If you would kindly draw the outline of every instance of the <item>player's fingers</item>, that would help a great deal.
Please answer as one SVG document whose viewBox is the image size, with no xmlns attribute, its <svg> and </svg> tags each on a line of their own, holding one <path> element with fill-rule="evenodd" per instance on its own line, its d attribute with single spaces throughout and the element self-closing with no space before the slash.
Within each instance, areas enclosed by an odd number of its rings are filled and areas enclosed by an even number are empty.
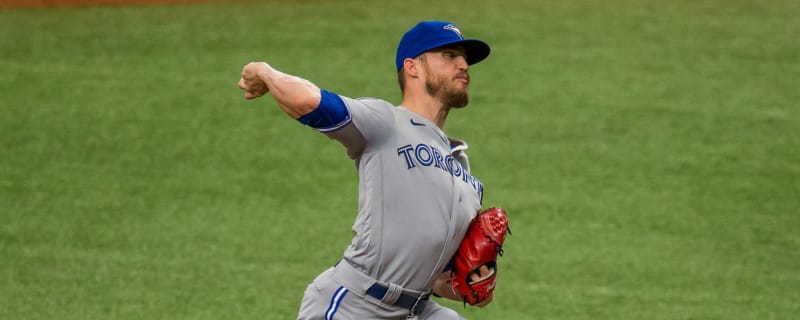
<svg viewBox="0 0 800 320">
<path fill-rule="evenodd" d="M 259 95 L 263 95 L 269 92 L 268 88 L 264 82 L 259 79 L 255 79 L 252 81 L 248 81 L 247 85 L 250 91 L 252 91 L 258 93 Z"/>
<path fill-rule="evenodd" d="M 489 276 L 491 272 L 488 266 L 486 265 L 481 265 L 478 269 L 479 277 L 482 278 Z"/>
<path fill-rule="evenodd" d="M 245 98 L 250 99 L 252 99 L 260 97 L 266 94 L 266 92 L 265 91 L 258 88 L 253 88 L 253 86 L 248 86 L 248 88 L 246 91 Z"/>
<path fill-rule="evenodd" d="M 480 269 L 479 269 L 471 273 L 470 274 L 470 282 L 475 283 L 473 282 L 477 282 L 480 278 Z"/>
<path fill-rule="evenodd" d="M 245 75 L 247 72 L 250 66 L 253 65 L 254 61 L 253 63 L 252 61 L 244 65 L 242 71 L 242 75 Z"/>
<path fill-rule="evenodd" d="M 240 78 L 242 79 L 246 79 L 248 76 L 248 65 L 247 65 L 244 66 L 241 72 Z"/>
<path fill-rule="evenodd" d="M 257 79 L 258 77 L 259 63 L 253 62 L 249 62 L 251 63 L 246 64 L 243 69 L 242 72 L 242 78 L 249 80 Z"/>
<path fill-rule="evenodd" d="M 482 265 L 470 274 L 470 281 L 474 283 L 474 282 L 478 282 L 485 279 L 489 277 L 493 274 L 493 270 L 488 266 L 486 265 Z"/>
<path fill-rule="evenodd" d="M 479 268 L 478 270 L 476 270 L 471 273 L 470 274 L 470 281 L 471 283 L 475 283 L 479 281 L 481 277 Z"/>
<path fill-rule="evenodd" d="M 246 86 L 244 78 L 240 78 L 239 82 L 238 83 L 238 87 L 241 89 L 245 90 L 246 88 Z"/>
</svg>

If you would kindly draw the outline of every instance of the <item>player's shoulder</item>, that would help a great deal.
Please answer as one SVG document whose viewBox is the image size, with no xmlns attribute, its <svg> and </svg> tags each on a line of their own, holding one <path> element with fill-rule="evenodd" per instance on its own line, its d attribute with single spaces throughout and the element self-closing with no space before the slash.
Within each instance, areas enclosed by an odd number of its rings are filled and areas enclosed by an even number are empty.
<svg viewBox="0 0 800 320">
<path fill-rule="evenodd" d="M 394 104 L 382 99 L 371 97 L 359 97 L 354 99 L 356 101 L 363 104 L 372 106 L 381 107 L 395 107 Z"/>
<path fill-rule="evenodd" d="M 357 97 L 359 98 L 345 99 L 347 105 L 352 114 L 361 114 L 384 115 L 377 118 L 389 118 L 393 117 L 392 115 L 396 113 L 398 108 L 393 104 L 382 99 L 371 97 Z"/>
</svg>

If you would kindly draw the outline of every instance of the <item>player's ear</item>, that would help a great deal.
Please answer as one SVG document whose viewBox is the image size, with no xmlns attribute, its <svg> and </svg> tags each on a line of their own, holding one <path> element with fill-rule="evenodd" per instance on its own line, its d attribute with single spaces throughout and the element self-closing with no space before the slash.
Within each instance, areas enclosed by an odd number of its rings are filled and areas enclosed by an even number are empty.
<svg viewBox="0 0 800 320">
<path fill-rule="evenodd" d="M 405 58 L 403 62 L 403 67 L 404 71 L 408 76 L 413 77 L 415 78 L 419 76 L 419 60 L 411 58 Z"/>
</svg>

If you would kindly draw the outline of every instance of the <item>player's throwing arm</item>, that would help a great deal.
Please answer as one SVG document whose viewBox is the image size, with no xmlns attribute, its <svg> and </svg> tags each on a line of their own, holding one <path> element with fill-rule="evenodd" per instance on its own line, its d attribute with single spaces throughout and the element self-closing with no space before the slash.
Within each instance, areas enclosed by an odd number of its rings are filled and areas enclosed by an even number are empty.
<svg viewBox="0 0 800 320">
<path fill-rule="evenodd" d="M 301 78 L 283 73 L 273 68 L 268 64 L 264 62 L 251 62 L 244 66 L 239 83 L 239 88 L 245 90 L 245 99 L 254 99 L 270 93 L 284 112 L 294 119 L 298 118 L 313 111 L 319 104 L 321 99 L 320 88 L 309 81 Z"/>
</svg>

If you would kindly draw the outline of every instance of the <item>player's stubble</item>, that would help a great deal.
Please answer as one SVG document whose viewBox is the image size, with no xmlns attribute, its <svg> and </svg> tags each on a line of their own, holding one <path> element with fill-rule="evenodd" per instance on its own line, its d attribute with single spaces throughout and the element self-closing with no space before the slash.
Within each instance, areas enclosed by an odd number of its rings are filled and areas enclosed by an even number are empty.
<svg viewBox="0 0 800 320">
<path fill-rule="evenodd" d="M 469 99 L 466 87 L 462 90 L 454 87 L 451 84 L 453 83 L 452 79 L 448 81 L 442 77 L 434 74 L 427 68 L 425 69 L 426 75 L 426 90 L 429 95 L 436 98 L 438 96 L 443 105 L 452 108 L 463 108 L 468 104 Z"/>
</svg>

